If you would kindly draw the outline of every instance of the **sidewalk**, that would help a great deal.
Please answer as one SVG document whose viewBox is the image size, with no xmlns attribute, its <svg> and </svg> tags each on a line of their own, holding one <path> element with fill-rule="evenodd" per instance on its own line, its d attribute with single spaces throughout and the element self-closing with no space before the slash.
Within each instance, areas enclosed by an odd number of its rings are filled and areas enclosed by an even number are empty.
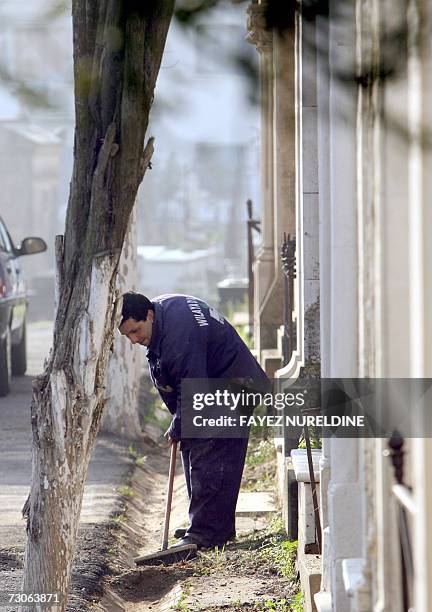
<svg viewBox="0 0 432 612">
<path fill-rule="evenodd" d="M 12 392 L 8 397 L 0 399 L 0 581 L 2 592 L 20 592 L 26 536 L 25 523 L 21 517 L 21 509 L 28 495 L 31 473 L 31 435 L 30 418 L 31 384 L 32 377 L 40 372 L 51 341 L 51 323 L 33 323 L 28 326 L 29 375 L 13 379 Z M 132 462 L 128 452 L 128 442 L 114 436 L 100 435 L 97 440 L 90 464 L 84 497 L 79 538 L 79 550 L 74 568 L 70 601 L 68 610 L 82 611 L 92 592 L 99 587 L 100 577 L 105 571 L 105 556 L 108 549 L 111 536 L 108 526 L 108 517 L 122 508 L 122 501 L 117 491 L 118 487 L 124 485 Z M 9 607 L 0 606 L 1 610 L 14 610 Z"/>
</svg>

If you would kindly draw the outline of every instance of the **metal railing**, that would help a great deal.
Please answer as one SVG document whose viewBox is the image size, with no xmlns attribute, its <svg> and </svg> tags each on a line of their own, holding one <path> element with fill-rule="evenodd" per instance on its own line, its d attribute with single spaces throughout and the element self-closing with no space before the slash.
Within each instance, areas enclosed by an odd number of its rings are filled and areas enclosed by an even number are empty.
<svg viewBox="0 0 432 612">
<path fill-rule="evenodd" d="M 305 441 L 307 454 L 309 474 L 310 481 L 315 524 L 316 550 L 310 550 L 306 552 L 321 554 L 322 552 L 322 535 L 320 513 L 320 509 L 318 501 L 317 487 L 315 479 L 311 446 L 308 427 L 304 425 L 303 434 Z M 311 412 L 320 413 L 321 409 L 316 409 L 315 411 L 311 410 L 301 411 L 310 414 Z"/>
<path fill-rule="evenodd" d="M 294 302 L 294 281 L 296 277 L 296 242 L 295 238 L 291 238 L 290 234 L 284 233 L 284 240 L 281 249 L 281 258 L 284 275 L 284 331 L 282 345 L 283 358 L 286 365 L 289 361 L 292 354 L 296 347 L 296 336 L 293 322 Z"/>
<path fill-rule="evenodd" d="M 296 239 L 289 234 L 284 233 L 284 238 L 281 249 L 281 257 L 282 267 L 284 274 L 284 315 L 282 347 L 283 357 L 285 365 L 290 361 L 292 354 L 296 347 L 296 333 L 293 318 L 295 304 L 294 303 L 294 282 L 296 278 Z M 314 514 L 316 539 L 315 544 L 309 546 L 306 552 L 310 553 L 321 554 L 322 548 L 322 539 L 320 513 L 317 486 L 315 479 L 311 446 L 309 431 L 307 425 L 303 429 L 303 434 L 305 442 Z M 300 411 L 306 414 L 315 414 L 320 412 L 320 407 L 314 407 Z"/>
<path fill-rule="evenodd" d="M 394 473 L 396 484 L 393 485 L 392 490 L 398 505 L 398 525 L 401 562 L 402 584 L 402 599 L 404 612 L 413 612 L 413 600 L 414 568 L 410 529 L 409 522 L 409 516 L 415 514 L 415 505 L 412 493 L 412 489 L 404 483 L 404 462 L 405 454 L 403 437 L 396 430 L 389 439 L 388 443 L 389 449 L 385 454 L 390 458 Z"/>
</svg>

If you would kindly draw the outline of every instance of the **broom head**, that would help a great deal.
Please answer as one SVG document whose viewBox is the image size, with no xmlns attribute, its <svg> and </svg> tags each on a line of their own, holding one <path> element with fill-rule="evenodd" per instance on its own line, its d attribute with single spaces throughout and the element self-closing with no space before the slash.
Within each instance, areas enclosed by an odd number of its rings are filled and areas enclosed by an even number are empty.
<svg viewBox="0 0 432 612">
<path fill-rule="evenodd" d="M 134 558 L 135 564 L 139 566 L 142 565 L 152 566 L 159 565 L 170 565 L 175 563 L 192 559 L 197 557 L 197 544 L 187 544 L 180 546 L 176 546 L 147 555 Z"/>
</svg>

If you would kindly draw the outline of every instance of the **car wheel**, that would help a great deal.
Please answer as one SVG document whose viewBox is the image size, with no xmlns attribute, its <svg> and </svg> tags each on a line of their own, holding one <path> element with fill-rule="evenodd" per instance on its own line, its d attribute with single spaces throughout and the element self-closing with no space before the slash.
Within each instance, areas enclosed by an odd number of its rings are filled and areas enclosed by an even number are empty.
<svg viewBox="0 0 432 612">
<path fill-rule="evenodd" d="M 20 341 L 17 345 L 12 345 L 12 351 L 11 355 L 12 375 L 17 376 L 22 376 L 25 374 L 27 367 L 26 339 L 26 324 L 24 320 L 23 328 Z"/>
<path fill-rule="evenodd" d="M 9 393 L 10 389 L 11 375 L 11 336 L 10 329 L 8 326 L 7 332 L 4 338 L 0 342 L 0 396 L 5 396 Z"/>
</svg>

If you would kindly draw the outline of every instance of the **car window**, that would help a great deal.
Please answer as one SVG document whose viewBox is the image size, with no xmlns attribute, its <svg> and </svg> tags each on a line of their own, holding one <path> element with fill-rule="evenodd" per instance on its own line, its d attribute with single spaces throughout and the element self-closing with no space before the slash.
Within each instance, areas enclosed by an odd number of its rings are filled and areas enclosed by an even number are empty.
<svg viewBox="0 0 432 612">
<path fill-rule="evenodd" d="M 11 243 L 6 229 L 1 219 L 0 220 L 0 249 L 8 253 L 13 251 Z"/>
</svg>

